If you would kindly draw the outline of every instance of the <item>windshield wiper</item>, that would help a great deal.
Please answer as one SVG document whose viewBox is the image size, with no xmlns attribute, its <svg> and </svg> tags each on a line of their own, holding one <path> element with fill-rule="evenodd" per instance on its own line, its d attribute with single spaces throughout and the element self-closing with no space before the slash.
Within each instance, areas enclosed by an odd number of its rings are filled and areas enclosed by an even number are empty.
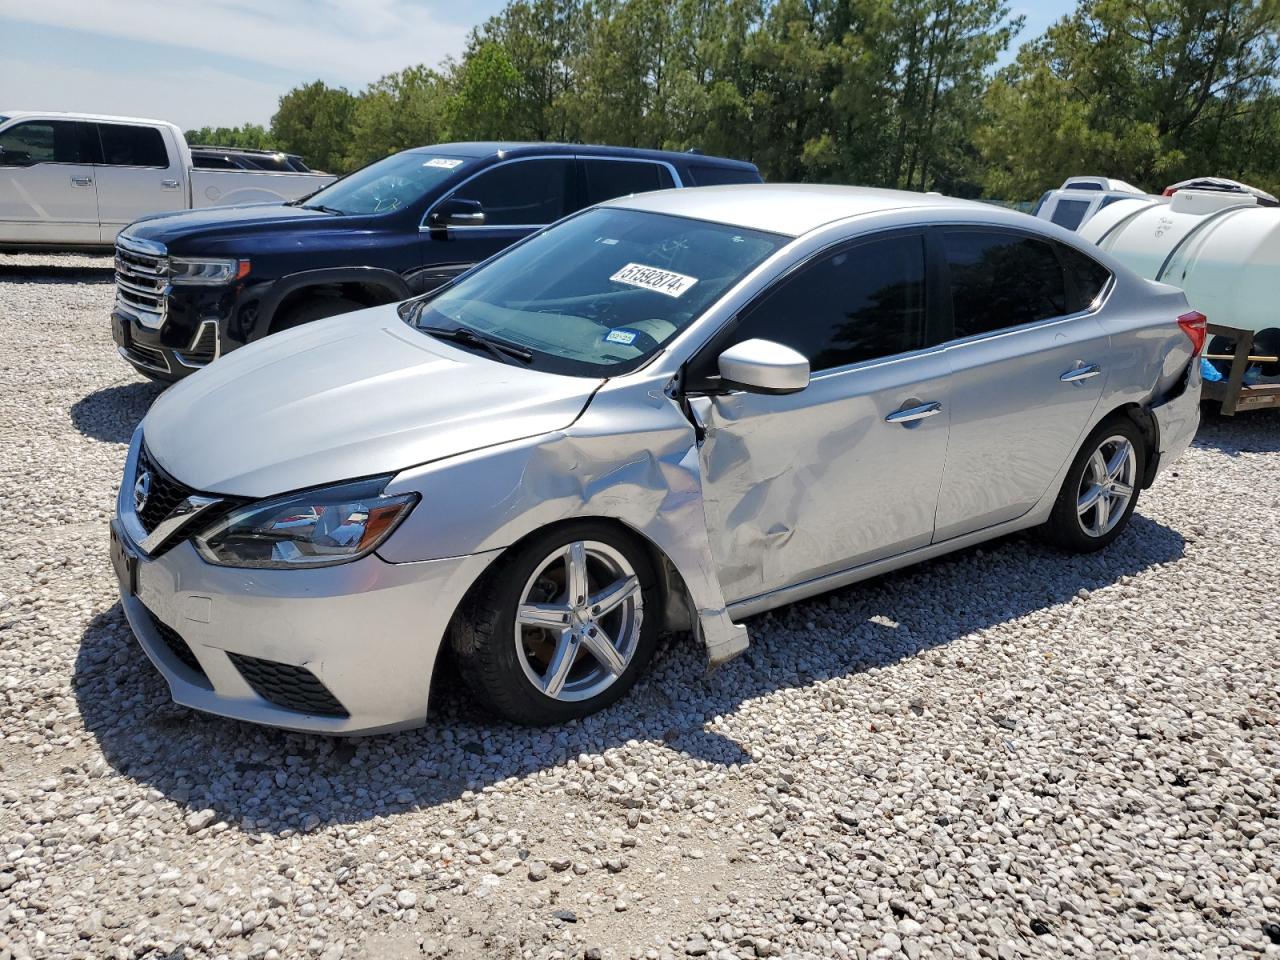
<svg viewBox="0 0 1280 960">
<path fill-rule="evenodd" d="M 303 208 L 308 209 L 316 210 L 334 215 L 345 216 L 346 212 L 339 209 L 323 205 L 318 205 L 302 204 Z"/>
<path fill-rule="evenodd" d="M 433 326 L 420 326 L 419 329 L 440 339 L 483 348 L 501 362 L 506 362 L 510 357 L 528 364 L 533 361 L 534 355 L 531 351 L 511 343 L 482 335 L 467 327 L 459 327 L 453 328 Z"/>
</svg>

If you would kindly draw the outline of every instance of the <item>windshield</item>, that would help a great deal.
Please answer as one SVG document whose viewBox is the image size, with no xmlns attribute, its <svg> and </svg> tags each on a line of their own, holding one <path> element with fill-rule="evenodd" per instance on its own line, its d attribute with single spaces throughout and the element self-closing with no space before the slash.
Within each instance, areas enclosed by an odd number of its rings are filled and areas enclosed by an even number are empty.
<svg viewBox="0 0 1280 960">
<path fill-rule="evenodd" d="M 312 209 L 321 209 L 348 215 L 366 215 L 392 212 L 413 205 L 445 180 L 474 163 L 472 159 L 434 155 L 416 151 L 395 155 L 369 165 L 322 189 L 308 198 L 301 206 Z"/>
<path fill-rule="evenodd" d="M 426 329 L 462 327 L 533 352 L 532 366 L 552 372 L 596 377 L 615 375 L 637 368 L 789 238 L 731 226 L 643 212 L 605 207 L 593 209 L 531 238 L 447 289 L 416 311 L 416 326 Z"/>
</svg>

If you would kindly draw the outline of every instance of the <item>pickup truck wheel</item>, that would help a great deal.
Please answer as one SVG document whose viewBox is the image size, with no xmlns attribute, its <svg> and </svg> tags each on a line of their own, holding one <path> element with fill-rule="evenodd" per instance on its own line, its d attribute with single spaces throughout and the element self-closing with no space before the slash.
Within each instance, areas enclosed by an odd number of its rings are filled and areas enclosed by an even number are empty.
<svg viewBox="0 0 1280 960">
<path fill-rule="evenodd" d="M 1118 416 L 1104 421 L 1085 441 L 1070 468 L 1044 531 L 1048 539 L 1064 549 L 1074 552 L 1085 553 L 1100 550 L 1116 539 L 1128 525 L 1136 505 L 1145 468 L 1146 452 L 1145 440 L 1137 426 L 1128 417 Z"/>
<path fill-rule="evenodd" d="M 295 307 L 290 307 L 281 315 L 275 318 L 271 325 L 271 332 L 276 333 L 314 321 L 364 308 L 365 305 L 342 297 L 318 296 L 304 301 Z"/>
<path fill-rule="evenodd" d="M 621 698 L 635 683 L 656 650 L 659 619 L 657 577 L 647 551 L 634 537 L 616 527 L 596 521 L 579 521 L 560 526 L 516 549 L 495 564 L 468 597 L 453 624 L 451 636 L 459 672 L 479 700 L 491 710 L 517 723 L 536 725 L 560 723 L 592 714 Z"/>
</svg>

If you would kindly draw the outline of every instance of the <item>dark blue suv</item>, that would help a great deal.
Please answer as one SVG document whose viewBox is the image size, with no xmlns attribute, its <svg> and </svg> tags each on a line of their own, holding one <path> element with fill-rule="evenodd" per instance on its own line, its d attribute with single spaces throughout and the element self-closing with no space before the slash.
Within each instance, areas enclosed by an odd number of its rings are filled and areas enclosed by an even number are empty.
<svg viewBox="0 0 1280 960">
<path fill-rule="evenodd" d="M 499 143 L 456 143 L 412 149 L 378 161 L 295 203 L 213 208 L 144 218 L 120 232 L 116 248 L 117 301 L 112 316 L 113 335 L 122 356 L 147 377 L 171 382 L 217 359 L 220 354 L 274 332 L 334 314 L 403 299 L 433 289 L 537 229 L 579 209 L 618 196 L 666 188 L 756 182 L 762 178 L 754 164 L 702 155 L 584 145 Z"/>
</svg>

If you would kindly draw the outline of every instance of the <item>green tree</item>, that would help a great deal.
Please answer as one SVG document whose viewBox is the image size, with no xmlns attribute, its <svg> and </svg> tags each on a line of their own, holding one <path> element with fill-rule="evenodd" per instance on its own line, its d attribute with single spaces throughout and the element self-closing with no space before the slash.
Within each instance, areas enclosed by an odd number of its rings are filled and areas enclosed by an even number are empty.
<svg viewBox="0 0 1280 960">
<path fill-rule="evenodd" d="M 355 103 L 350 130 L 350 142 L 345 151 L 346 166 L 355 168 L 407 148 L 438 142 L 448 138 L 450 83 L 447 77 L 424 66 L 417 66 L 383 77 L 360 94 Z"/>
<path fill-rule="evenodd" d="M 278 149 L 278 145 L 274 137 L 265 127 L 255 124 L 246 124 L 239 127 L 230 128 L 224 127 L 205 127 L 195 130 L 185 131 L 185 139 L 190 144 L 211 145 L 252 149 Z"/>
<path fill-rule="evenodd" d="M 349 169 L 345 160 L 349 150 L 356 98 L 344 88 L 332 88 L 318 80 L 292 90 L 280 98 L 278 109 L 272 120 L 272 133 L 283 149 L 300 154 L 312 168 L 340 172 Z"/>
<path fill-rule="evenodd" d="M 1274 125 L 1277 71 L 1280 66 L 1280 0 L 1082 0 L 1075 12 L 1050 28 L 1044 36 L 1023 46 L 1015 63 L 998 77 L 985 96 L 991 120 L 977 136 L 992 190 L 1028 197 L 1074 173 L 1095 172 L 1117 176 L 1153 188 L 1194 174 L 1242 171 L 1261 162 L 1274 183 L 1274 155 L 1278 144 Z"/>
<path fill-rule="evenodd" d="M 454 138 L 476 140 L 519 139 L 528 119 L 520 111 L 518 94 L 523 80 L 506 49 L 498 42 L 485 42 L 470 52 L 454 73 L 454 92 L 447 105 L 449 127 Z"/>
</svg>

